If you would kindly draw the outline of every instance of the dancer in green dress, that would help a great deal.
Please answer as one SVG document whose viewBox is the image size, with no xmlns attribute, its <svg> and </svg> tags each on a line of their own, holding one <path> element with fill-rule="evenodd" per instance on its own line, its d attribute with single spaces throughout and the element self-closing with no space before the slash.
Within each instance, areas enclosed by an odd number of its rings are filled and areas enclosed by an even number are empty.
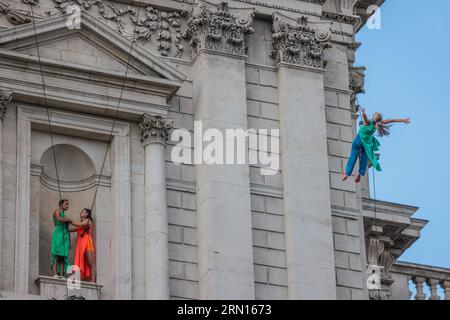
<svg viewBox="0 0 450 320">
<path fill-rule="evenodd" d="M 59 208 L 53 212 L 53 220 L 55 228 L 53 233 L 51 247 L 51 266 L 54 277 L 59 276 L 66 275 L 67 269 L 69 265 L 70 234 L 68 229 L 68 225 L 72 222 L 69 218 L 65 217 L 65 213 L 69 207 L 69 200 L 64 199 L 59 202 Z"/>
</svg>

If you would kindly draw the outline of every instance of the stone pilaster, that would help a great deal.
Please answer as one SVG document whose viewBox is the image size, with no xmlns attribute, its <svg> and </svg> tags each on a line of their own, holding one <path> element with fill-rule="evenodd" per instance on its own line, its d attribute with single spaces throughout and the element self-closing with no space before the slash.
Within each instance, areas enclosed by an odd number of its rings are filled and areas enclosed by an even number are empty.
<svg viewBox="0 0 450 320">
<path fill-rule="evenodd" d="M 141 134 L 141 141 L 145 151 L 145 259 L 146 299 L 154 300 L 157 299 L 169 299 L 169 280 L 168 227 L 166 187 L 165 145 L 168 138 L 169 132 L 173 125 L 172 121 L 161 117 L 144 114 L 139 126 Z"/>
<path fill-rule="evenodd" d="M 277 62 L 281 145 L 286 246 L 288 282 L 288 299 L 336 299 L 336 284 L 330 193 L 324 91 L 324 67 L 323 52 L 329 45 L 330 33 L 323 29 L 313 29 L 304 16 L 297 21 L 275 12 L 273 16 L 273 40 L 274 50 L 271 57 Z"/>
<path fill-rule="evenodd" d="M 197 200 L 199 244 L 199 263 L 200 299 L 254 299 L 255 295 L 254 287 L 252 233 L 249 169 L 249 164 L 242 165 L 206 164 L 201 161 L 196 161 Z M 188 32 L 192 52 L 195 56 L 192 71 L 195 121 L 201 121 L 204 130 L 216 129 L 225 134 L 225 129 L 240 129 L 247 130 L 247 114 L 245 60 L 245 34 L 252 31 L 253 9 L 231 9 L 225 2 L 217 5 L 202 1 L 196 1 L 193 10 Z M 195 152 L 202 153 L 202 132 L 200 137 L 195 137 Z"/>
<path fill-rule="evenodd" d="M 2 240 L 3 210 L 3 156 L 2 145 L 3 137 L 2 133 L 3 129 L 3 121 L 5 118 L 7 108 L 7 104 L 12 101 L 13 92 L 11 91 L 0 90 L 0 273 L 1 275 L 2 259 Z"/>
</svg>

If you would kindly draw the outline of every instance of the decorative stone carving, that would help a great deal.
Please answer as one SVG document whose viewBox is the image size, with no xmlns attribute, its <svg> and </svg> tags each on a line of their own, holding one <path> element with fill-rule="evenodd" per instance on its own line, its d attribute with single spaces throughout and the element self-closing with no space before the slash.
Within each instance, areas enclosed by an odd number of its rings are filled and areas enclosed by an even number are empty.
<svg viewBox="0 0 450 320">
<path fill-rule="evenodd" d="M 39 0 L 22 0 L 22 2 L 26 4 L 35 5 L 39 3 Z"/>
<path fill-rule="evenodd" d="M 365 93 L 365 73 L 366 67 L 349 67 L 349 88 L 352 92 L 351 97 L 351 112 L 353 117 L 356 118 L 358 117 L 359 106 L 357 106 L 356 97 L 358 94 Z"/>
<path fill-rule="evenodd" d="M 168 11 L 158 10 L 151 6 L 142 7 L 118 5 L 110 1 L 102 0 L 91 1 L 83 0 L 76 1 L 84 10 L 88 11 L 95 7 L 97 8 L 99 13 L 105 20 L 114 21 L 116 25 L 116 30 L 128 38 L 133 38 L 133 31 L 137 32 L 135 38 L 145 43 L 151 41 L 153 35 L 156 35 L 156 48 L 162 56 L 166 56 L 181 57 L 184 50 L 181 27 L 182 25 L 182 19 L 186 17 L 187 12 L 178 10 Z M 57 3 L 56 7 L 64 14 L 67 7 L 74 3 L 72 0 L 52 0 Z"/>
<path fill-rule="evenodd" d="M 272 52 L 271 57 L 278 62 L 287 62 L 317 68 L 324 68 L 323 53 L 325 49 L 331 47 L 331 31 L 322 28 L 314 29 L 308 25 L 308 19 L 303 16 L 296 21 L 279 13 L 273 13 L 273 33 L 272 37 L 274 50 Z"/>
<path fill-rule="evenodd" d="M 391 286 L 394 282 L 390 274 L 390 270 L 395 261 L 395 258 L 393 252 L 395 253 L 395 249 L 391 248 L 393 243 L 390 238 L 386 236 L 386 231 L 383 227 L 374 224 L 369 227 L 366 242 L 366 252 L 368 265 L 379 269 L 379 288 L 369 288 L 369 296 L 371 300 L 387 300 L 391 299 Z"/>
<path fill-rule="evenodd" d="M 369 299 L 372 300 L 390 300 L 392 295 L 390 290 L 386 289 L 382 289 L 378 290 L 369 290 Z"/>
<path fill-rule="evenodd" d="M 368 241 L 367 252 L 367 256 L 368 264 L 370 265 L 374 265 L 374 266 L 378 265 L 379 258 L 381 255 L 384 249 L 384 245 L 380 240 L 375 237 L 370 237 Z"/>
<path fill-rule="evenodd" d="M 146 13 L 145 18 L 137 19 L 135 15 L 131 15 L 132 21 L 138 25 L 136 32 L 137 32 L 137 38 L 146 41 L 150 39 L 152 34 L 157 34 L 156 38 L 157 40 L 157 48 L 162 56 L 168 56 L 171 51 L 174 51 L 174 56 L 179 57 L 183 54 L 184 48 L 182 41 L 181 24 L 180 19 L 186 16 L 187 12 L 181 11 L 161 12 L 150 6 L 146 8 Z"/>
<path fill-rule="evenodd" d="M 6 113 L 7 108 L 7 104 L 12 101 L 13 92 L 11 91 L 0 90 L 0 120 L 4 120 Z"/>
<path fill-rule="evenodd" d="M 205 49 L 234 54 L 242 55 L 246 55 L 245 36 L 255 31 L 252 27 L 254 15 L 254 9 L 231 9 L 225 1 L 217 5 L 203 0 L 195 0 L 192 15 L 188 22 L 188 27 L 184 35 L 190 42 L 192 56 L 196 55 L 200 49 Z"/>
<path fill-rule="evenodd" d="M 34 17 L 36 19 L 43 19 L 50 15 L 50 11 L 43 12 L 39 12 L 33 11 L 33 15 L 31 10 L 21 8 L 17 3 L 13 5 L 4 1 L 5 0 L 0 0 L 0 15 L 4 14 L 9 22 L 14 26 L 32 22 Z M 23 3 L 33 5 L 37 4 L 38 0 L 33 1 L 29 0 L 23 0 Z"/>
<path fill-rule="evenodd" d="M 144 146 L 148 144 L 155 143 L 160 143 L 164 144 L 168 141 L 169 131 L 173 126 L 173 121 L 163 117 L 159 116 L 153 116 L 149 114 L 144 114 L 141 121 L 139 125 L 141 136 L 141 142 Z"/>
</svg>

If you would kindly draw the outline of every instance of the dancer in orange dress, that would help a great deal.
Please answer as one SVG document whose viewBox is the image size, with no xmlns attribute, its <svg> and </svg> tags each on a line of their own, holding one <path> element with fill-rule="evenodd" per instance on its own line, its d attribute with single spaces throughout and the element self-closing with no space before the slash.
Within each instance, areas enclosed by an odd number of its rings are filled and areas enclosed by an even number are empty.
<svg viewBox="0 0 450 320">
<path fill-rule="evenodd" d="M 85 281 L 88 280 L 95 283 L 96 279 L 95 265 L 94 254 L 94 245 L 92 237 L 93 222 L 92 213 L 90 209 L 83 209 L 80 213 L 81 223 L 72 222 L 73 227 L 69 228 L 71 232 L 77 232 L 78 236 L 77 236 L 75 256 L 74 263 L 75 266 L 79 267 L 81 280 Z"/>
</svg>

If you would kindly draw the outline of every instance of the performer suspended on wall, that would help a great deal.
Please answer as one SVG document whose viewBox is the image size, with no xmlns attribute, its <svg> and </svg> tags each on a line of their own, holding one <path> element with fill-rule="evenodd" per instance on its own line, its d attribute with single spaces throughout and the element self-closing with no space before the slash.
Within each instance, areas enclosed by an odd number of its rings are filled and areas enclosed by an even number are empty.
<svg viewBox="0 0 450 320">
<path fill-rule="evenodd" d="M 392 123 L 401 123 L 410 124 L 410 118 L 392 119 L 383 120 L 383 117 L 381 113 L 377 112 L 373 115 L 372 119 L 369 119 L 365 112 L 365 108 L 362 108 L 362 112 L 363 124 L 353 142 L 350 157 L 347 164 L 345 172 L 342 177 L 343 181 L 347 180 L 349 176 L 351 176 L 357 160 L 359 157 L 359 171 L 354 181 L 358 184 L 361 180 L 361 177 L 365 175 L 369 164 L 374 167 L 377 171 L 381 171 L 381 167 L 378 160 L 376 153 L 379 149 L 381 143 L 373 136 L 377 132 L 379 137 L 390 136 L 390 128 Z"/>
</svg>

